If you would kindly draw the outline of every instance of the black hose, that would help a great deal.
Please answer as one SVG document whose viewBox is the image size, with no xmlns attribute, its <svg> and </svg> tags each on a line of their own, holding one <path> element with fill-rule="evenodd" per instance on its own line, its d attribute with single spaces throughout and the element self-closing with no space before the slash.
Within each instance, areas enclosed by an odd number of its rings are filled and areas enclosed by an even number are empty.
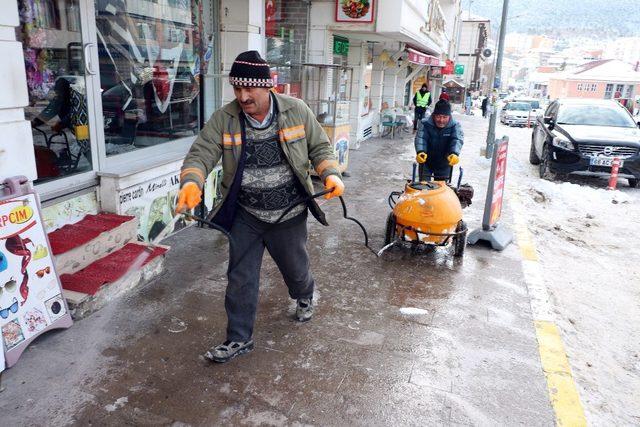
<svg viewBox="0 0 640 427">
<path fill-rule="evenodd" d="M 297 200 L 291 203 L 272 225 L 255 239 L 256 243 L 260 240 L 288 214 L 293 209 L 300 204 L 305 203 L 313 199 L 323 196 L 332 192 L 333 187 Z M 232 247 L 235 243 L 234 240 L 230 233 L 225 229 L 211 221 L 186 212 L 182 214 L 188 218 L 208 226 L 224 234 Z M 379 256 L 369 245 L 368 233 L 363 225 L 355 218 L 348 216 L 347 208 L 343 198 L 339 196 L 343 211 L 343 217 L 348 220 L 355 222 L 363 231 L 365 239 L 365 246 L 378 257 Z M 229 266 L 228 274 L 244 259 L 248 252 L 247 250 L 234 264 L 234 266 Z"/>
<path fill-rule="evenodd" d="M 346 205 L 342 196 L 339 196 L 343 211 L 343 217 L 348 220 L 355 222 L 359 226 L 363 232 L 365 240 L 365 246 L 377 257 L 379 257 L 378 253 L 369 246 L 369 240 L 367 231 L 363 224 L 356 219 L 352 217 L 348 216 L 348 211 Z"/>
<path fill-rule="evenodd" d="M 216 224 L 201 217 L 192 214 L 188 212 L 183 212 L 182 215 L 189 219 L 196 221 L 201 224 L 206 225 L 219 231 L 225 235 L 230 241 L 232 238 L 230 234 L 227 230 L 220 226 Z"/>
<path fill-rule="evenodd" d="M 397 197 L 401 195 L 403 193 L 399 191 L 392 191 L 389 196 L 388 199 L 388 203 L 391 209 L 393 210 L 397 202 L 397 200 L 393 197 Z"/>
</svg>

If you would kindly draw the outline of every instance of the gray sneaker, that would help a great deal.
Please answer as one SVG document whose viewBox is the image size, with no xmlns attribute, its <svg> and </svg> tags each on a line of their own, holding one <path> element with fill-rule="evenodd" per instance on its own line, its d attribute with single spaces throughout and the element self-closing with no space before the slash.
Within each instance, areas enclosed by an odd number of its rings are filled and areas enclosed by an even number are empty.
<svg viewBox="0 0 640 427">
<path fill-rule="evenodd" d="M 313 315 L 314 308 L 313 306 L 313 302 L 312 298 L 302 298 L 297 300 L 296 315 L 296 319 L 300 322 L 305 322 L 311 319 Z"/>
<path fill-rule="evenodd" d="M 218 363 L 225 363 L 237 356 L 247 353 L 253 350 L 254 344 L 253 339 L 245 342 L 235 342 L 226 340 L 224 343 L 212 348 L 204 354 L 204 357 L 209 360 Z"/>
</svg>

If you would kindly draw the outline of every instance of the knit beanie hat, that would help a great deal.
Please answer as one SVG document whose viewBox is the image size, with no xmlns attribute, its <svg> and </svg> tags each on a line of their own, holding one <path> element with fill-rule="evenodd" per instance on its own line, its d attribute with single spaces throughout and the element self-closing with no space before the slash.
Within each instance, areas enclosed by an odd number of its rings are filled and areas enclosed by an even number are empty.
<svg viewBox="0 0 640 427">
<path fill-rule="evenodd" d="M 262 87 L 269 88 L 273 87 L 273 80 L 270 73 L 270 68 L 266 61 L 262 58 L 258 52 L 254 51 L 247 51 L 239 54 L 232 65 L 229 76 L 229 83 L 234 86 L 255 87 Z"/>
<path fill-rule="evenodd" d="M 452 111 L 450 103 L 448 101 L 441 99 L 436 103 L 432 114 L 437 114 L 450 116 Z"/>
</svg>

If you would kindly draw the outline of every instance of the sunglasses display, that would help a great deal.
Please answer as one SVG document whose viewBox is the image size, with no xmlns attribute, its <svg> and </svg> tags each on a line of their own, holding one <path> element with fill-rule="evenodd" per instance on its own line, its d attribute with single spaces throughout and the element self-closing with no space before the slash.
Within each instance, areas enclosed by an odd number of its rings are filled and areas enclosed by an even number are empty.
<svg viewBox="0 0 640 427">
<path fill-rule="evenodd" d="M 15 314 L 18 310 L 18 300 L 14 296 L 13 300 L 14 302 L 9 307 L 0 310 L 0 316 L 4 319 L 8 318 L 11 312 Z"/>
<path fill-rule="evenodd" d="M 38 260 L 44 258 L 48 256 L 48 251 L 46 247 L 42 245 L 37 245 L 33 256 L 33 260 Z"/>
<path fill-rule="evenodd" d="M 0 296 L 5 292 L 12 293 L 14 292 L 17 286 L 17 281 L 16 283 L 15 279 L 11 278 L 11 279 L 3 284 L 0 284 Z"/>
<path fill-rule="evenodd" d="M 47 237 L 47 231 L 41 215 L 41 208 L 38 198 L 28 183 L 24 185 L 9 186 L 0 196 L 0 363 L 0 372 L 15 365 L 27 346 L 40 335 L 51 329 L 68 328 L 73 322 L 62 293 L 61 285 Z"/>
<path fill-rule="evenodd" d="M 51 270 L 52 269 L 48 266 L 40 270 L 36 271 L 36 273 L 37 277 L 42 278 L 45 274 L 49 274 Z"/>
</svg>

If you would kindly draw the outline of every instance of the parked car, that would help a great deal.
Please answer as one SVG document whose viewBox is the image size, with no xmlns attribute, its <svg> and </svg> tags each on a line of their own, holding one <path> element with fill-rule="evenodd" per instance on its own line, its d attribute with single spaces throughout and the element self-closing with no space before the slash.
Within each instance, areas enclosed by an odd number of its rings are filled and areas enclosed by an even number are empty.
<svg viewBox="0 0 640 427">
<path fill-rule="evenodd" d="M 532 134 L 529 163 L 539 166 L 540 178 L 552 179 L 558 174 L 575 173 L 593 175 L 609 175 L 614 158 L 618 158 L 621 163 L 619 171 L 620 176 L 627 179 L 630 187 L 636 187 L 640 176 L 640 123 L 636 123 L 628 111 L 616 101 L 608 100 L 568 98 L 554 101 L 549 105 L 543 116 L 537 118 Z"/>
<path fill-rule="evenodd" d="M 535 120 L 535 116 L 532 115 L 531 105 L 527 102 L 518 102 L 512 101 L 505 104 L 501 111 L 500 118 L 501 123 L 511 126 L 526 126 Z"/>
<path fill-rule="evenodd" d="M 533 98 L 525 96 L 514 96 L 511 101 L 516 102 L 526 102 L 531 105 L 532 113 L 533 118 L 538 117 L 536 116 L 543 114 L 544 110 L 541 105 L 541 99 Z"/>
</svg>

